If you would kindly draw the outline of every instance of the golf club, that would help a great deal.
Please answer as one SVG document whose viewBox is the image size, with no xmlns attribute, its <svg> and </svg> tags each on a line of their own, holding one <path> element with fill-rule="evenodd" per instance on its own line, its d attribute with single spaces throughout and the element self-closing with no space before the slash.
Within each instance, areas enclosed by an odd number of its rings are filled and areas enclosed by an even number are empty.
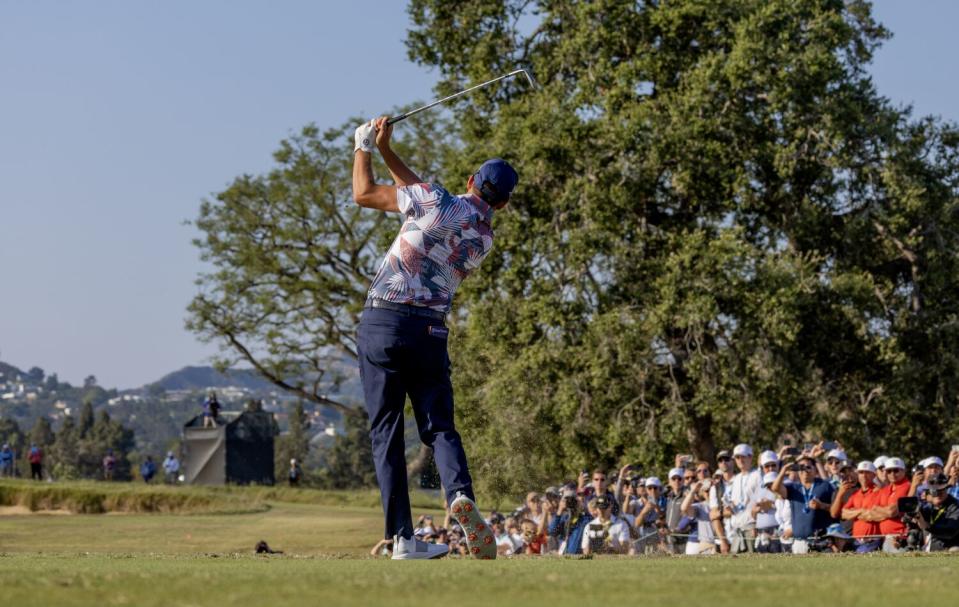
<svg viewBox="0 0 959 607">
<path fill-rule="evenodd" d="M 507 74 L 482 83 L 432 102 L 427 105 L 388 119 L 387 124 L 391 125 L 413 115 L 475 90 L 507 78 L 520 74 L 525 75 L 531 87 L 535 90 L 537 87 L 535 82 L 527 70 L 523 69 L 518 69 Z"/>
</svg>

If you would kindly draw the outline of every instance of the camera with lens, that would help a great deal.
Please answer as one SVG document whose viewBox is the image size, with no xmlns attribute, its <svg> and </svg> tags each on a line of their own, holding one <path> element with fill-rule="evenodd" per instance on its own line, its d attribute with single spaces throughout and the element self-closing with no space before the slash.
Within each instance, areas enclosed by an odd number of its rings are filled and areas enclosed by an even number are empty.
<svg viewBox="0 0 959 607">
<path fill-rule="evenodd" d="M 907 516 L 914 517 L 918 515 L 919 507 L 919 498 L 914 496 L 912 497 L 902 497 L 897 500 L 897 508 L 904 518 Z"/>
<path fill-rule="evenodd" d="M 608 531 L 605 525 L 601 523 L 589 523 L 586 530 L 587 536 L 588 537 L 591 551 L 595 553 L 604 551 L 607 537 L 608 537 Z"/>
<path fill-rule="evenodd" d="M 918 522 L 920 503 L 917 496 L 899 498 L 897 502 L 897 507 L 902 517 L 902 521 L 907 529 L 906 536 L 897 540 L 898 547 L 913 551 L 918 550 L 922 547 L 923 541 L 923 537 L 922 530 L 918 527 Z"/>
</svg>

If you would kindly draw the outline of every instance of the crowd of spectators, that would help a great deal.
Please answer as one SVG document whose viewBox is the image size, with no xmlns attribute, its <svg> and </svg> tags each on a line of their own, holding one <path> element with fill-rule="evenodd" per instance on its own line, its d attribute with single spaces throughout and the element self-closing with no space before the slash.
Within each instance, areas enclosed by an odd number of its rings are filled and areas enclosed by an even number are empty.
<svg viewBox="0 0 959 607">
<path fill-rule="evenodd" d="M 873 460 L 853 461 L 839 444 L 821 443 L 800 448 L 785 445 L 777 451 L 764 450 L 756 458 L 750 445 L 740 443 L 731 451 L 719 451 L 715 462 L 698 461 L 687 455 L 677 456 L 664 481 L 633 464 L 611 474 L 604 469 L 584 470 L 575 481 L 529 493 L 523 503 L 510 513 L 491 512 L 488 521 L 495 534 L 499 555 L 598 554 L 643 555 L 721 555 L 741 553 L 887 552 L 959 550 L 959 446 L 953 447 L 945 461 L 932 455 L 909 469 L 901 458 L 881 456 Z M 447 516 L 440 527 L 428 516 L 420 517 L 415 532 L 423 540 L 450 545 L 450 554 L 467 554 L 459 527 Z M 374 547 L 372 554 L 388 553 L 388 540 Z"/>
</svg>

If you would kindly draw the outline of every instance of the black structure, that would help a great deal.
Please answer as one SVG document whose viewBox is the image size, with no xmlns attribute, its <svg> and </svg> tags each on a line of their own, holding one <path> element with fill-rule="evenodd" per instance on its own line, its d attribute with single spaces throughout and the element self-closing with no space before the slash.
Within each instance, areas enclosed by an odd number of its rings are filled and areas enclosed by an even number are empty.
<svg viewBox="0 0 959 607">
<path fill-rule="evenodd" d="M 271 485 L 275 484 L 274 467 L 274 437 L 276 426 L 272 413 L 261 411 L 245 411 L 241 412 L 221 412 L 216 421 L 217 428 L 203 428 L 203 415 L 198 415 L 185 424 L 183 434 L 183 466 L 187 483 L 221 485 L 225 483 Z"/>
</svg>

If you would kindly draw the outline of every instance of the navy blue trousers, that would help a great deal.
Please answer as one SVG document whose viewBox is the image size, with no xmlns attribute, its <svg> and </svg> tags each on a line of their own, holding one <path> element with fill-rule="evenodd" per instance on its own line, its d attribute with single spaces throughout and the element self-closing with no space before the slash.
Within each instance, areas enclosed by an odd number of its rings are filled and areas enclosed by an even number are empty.
<svg viewBox="0 0 959 607">
<path fill-rule="evenodd" d="M 411 401 L 420 439 L 433 450 L 438 472 L 449 503 L 459 491 L 474 499 L 472 484 L 461 439 L 454 426 L 453 395 L 447 346 L 447 330 L 441 321 L 391 310 L 366 308 L 363 312 L 358 331 L 359 366 L 370 425 L 372 449 L 385 518 L 385 537 L 401 536 L 410 537 L 414 530 L 410 509 L 404 438 L 404 408 L 407 395 Z"/>
</svg>

